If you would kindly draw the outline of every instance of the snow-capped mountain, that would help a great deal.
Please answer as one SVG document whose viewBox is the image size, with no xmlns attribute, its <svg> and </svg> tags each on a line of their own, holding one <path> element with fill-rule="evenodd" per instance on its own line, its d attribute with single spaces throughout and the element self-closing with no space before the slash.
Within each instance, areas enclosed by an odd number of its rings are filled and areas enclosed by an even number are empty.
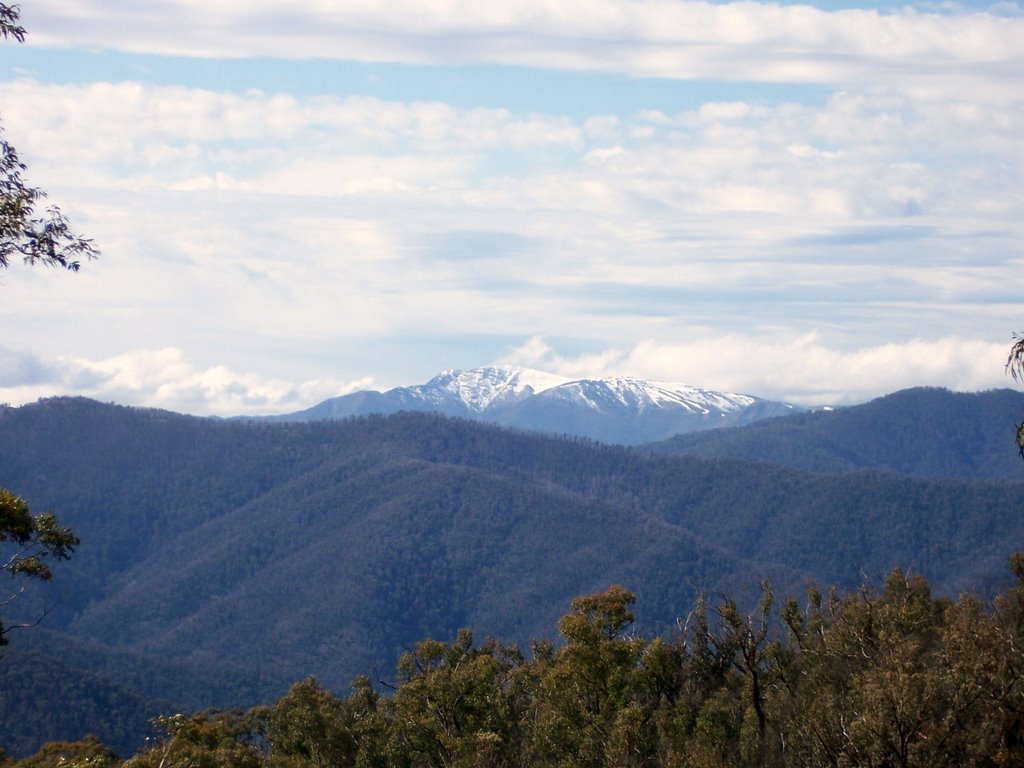
<svg viewBox="0 0 1024 768">
<path fill-rule="evenodd" d="M 564 384 L 570 381 L 558 376 L 530 369 L 505 366 L 494 366 L 470 370 L 448 370 L 439 374 L 425 384 L 404 389 L 427 402 L 446 403 L 457 403 L 472 412 L 483 414 L 490 410 L 496 410 L 519 402 L 528 397 Z"/>
<path fill-rule="evenodd" d="M 740 410 L 754 403 L 756 398 L 746 395 L 729 394 L 698 389 L 684 384 L 648 381 L 630 377 L 621 377 L 592 380 L 578 380 L 564 383 L 545 391 L 547 396 L 580 404 L 599 412 L 625 408 L 641 412 L 651 408 L 669 409 L 678 408 L 690 413 L 707 415 L 713 411 L 726 412 Z"/>
<path fill-rule="evenodd" d="M 635 444 L 664 439 L 677 434 L 718 427 L 737 426 L 767 417 L 792 413 L 799 408 L 747 395 L 709 391 L 679 383 L 653 382 L 630 377 L 572 380 L 539 371 L 506 366 L 495 366 L 469 370 L 447 370 L 424 384 L 391 389 L 385 392 L 365 391 L 333 398 L 307 410 L 277 417 L 273 420 L 306 421 L 405 411 L 426 411 L 487 421 L 515 428 L 586 437 L 612 443 Z"/>
<path fill-rule="evenodd" d="M 671 436 L 699 430 L 745 424 L 761 418 L 794 413 L 795 407 L 746 395 L 709 391 L 678 383 L 654 382 L 631 378 L 607 378 L 567 382 L 524 399 L 501 414 L 495 414 L 494 422 L 525 429 L 582 436 L 613 443 L 636 444 L 665 439 Z"/>
</svg>

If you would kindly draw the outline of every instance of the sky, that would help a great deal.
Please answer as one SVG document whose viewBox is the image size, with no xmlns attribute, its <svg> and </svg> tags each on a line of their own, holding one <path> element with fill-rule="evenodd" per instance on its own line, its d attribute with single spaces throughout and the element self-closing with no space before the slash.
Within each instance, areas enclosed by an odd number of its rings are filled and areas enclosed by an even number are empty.
<svg viewBox="0 0 1024 768">
<path fill-rule="evenodd" d="M 21 0 L 26 43 L 0 42 L 0 125 L 28 167 L 26 174 L 103 253 L 76 274 L 14 263 L 0 275 L 0 402 L 20 404 L 59 394 L 220 417 L 294 411 L 347 392 L 421 383 L 443 370 L 517 364 L 573 378 L 634 376 L 811 405 L 855 403 L 913 385 L 972 391 L 1015 385 L 1003 371 L 1014 331 L 1024 330 L 1024 15 L 1020 2 L 910 3 L 827 0 L 814 5 L 676 0 L 390 0 Z"/>
</svg>

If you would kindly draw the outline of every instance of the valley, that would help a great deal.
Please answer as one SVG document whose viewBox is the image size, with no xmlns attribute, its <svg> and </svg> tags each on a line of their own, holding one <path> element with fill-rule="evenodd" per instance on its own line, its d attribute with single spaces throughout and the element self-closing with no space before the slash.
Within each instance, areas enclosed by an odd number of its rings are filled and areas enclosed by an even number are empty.
<svg viewBox="0 0 1024 768">
<path fill-rule="evenodd" d="M 42 509 L 53 509 L 81 537 L 82 545 L 49 589 L 16 604 L 25 617 L 56 603 L 40 627 L 18 634 L 8 653 L 50 655 L 111 687 L 132 713 L 164 700 L 183 708 L 249 706 L 272 700 L 309 674 L 340 692 L 360 673 L 387 680 L 400 654 L 424 638 L 452 638 L 460 627 L 527 647 L 532 639 L 553 639 L 552 628 L 573 598 L 622 583 L 637 594 L 636 630 L 648 637 L 670 630 L 700 595 L 732 595 L 748 605 L 766 578 L 780 595 L 800 595 L 809 583 L 848 589 L 882 581 L 894 564 L 927 578 L 940 594 L 992 594 L 1008 585 L 1007 546 L 1024 538 L 1024 489 L 1011 439 L 982 418 L 977 443 L 963 446 L 957 413 L 975 423 L 980 408 L 996 426 L 1024 409 L 1020 395 L 997 392 L 972 395 L 914 390 L 843 411 L 794 415 L 742 428 L 695 434 L 711 445 L 767 445 L 785 434 L 789 457 L 804 451 L 815 461 L 847 442 L 846 463 L 830 471 L 769 463 L 768 456 L 685 456 L 679 443 L 626 448 L 579 437 L 552 437 L 436 413 L 408 412 L 312 422 L 225 421 L 60 398 L 0 411 L 0 459 L 4 484 Z M 999 454 L 1008 441 L 1006 469 L 979 475 L 976 457 Z M 898 441 L 910 413 L 920 439 Z M 922 445 L 936 458 L 932 472 L 920 468 Z M 6 712 L 24 712 L 24 704 L 8 698 Z"/>
</svg>

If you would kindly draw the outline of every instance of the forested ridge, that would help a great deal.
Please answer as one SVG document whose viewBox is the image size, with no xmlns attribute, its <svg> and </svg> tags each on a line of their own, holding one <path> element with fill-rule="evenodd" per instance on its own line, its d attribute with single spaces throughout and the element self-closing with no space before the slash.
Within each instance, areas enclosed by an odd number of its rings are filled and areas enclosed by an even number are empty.
<svg viewBox="0 0 1024 768">
<path fill-rule="evenodd" d="M 132 688 L 118 684 L 98 674 L 80 669 L 67 661 L 51 655 L 7 647 L 0 658 L 0 709 L 3 728 L 0 732 L 0 747 L 12 755 L 27 755 L 37 750 L 47 734 L 65 734 L 69 739 L 99 732 L 107 742 L 125 753 L 142 743 L 144 738 L 151 734 L 150 719 L 176 709 L 171 702 L 148 698 Z"/>
<path fill-rule="evenodd" d="M 926 578 L 942 597 L 973 589 L 983 599 L 1008 588 L 1007 551 L 1024 538 L 1024 484 L 1006 481 L 902 476 L 892 472 L 809 473 L 760 462 L 658 455 L 580 440 L 558 439 L 427 414 L 401 414 L 316 424 L 259 424 L 219 421 L 73 399 L 54 399 L 0 411 L 0 482 L 42 509 L 54 509 L 83 541 L 73 560 L 62 565 L 53 588 L 19 600 L 16 608 L 31 618 L 48 609 L 43 625 L 17 635 L 11 652 L 33 652 L 37 666 L 52 658 L 78 691 L 97 690 L 113 722 L 90 729 L 123 755 L 136 752 L 145 733 L 130 737 L 122 726 L 165 711 L 168 700 L 177 712 L 251 707 L 278 700 L 296 680 L 312 675 L 336 695 L 358 674 L 389 681 L 394 662 L 425 637 L 453 639 L 461 626 L 526 650 L 535 638 L 551 638 L 559 617 L 576 595 L 600 593 L 615 582 L 635 592 L 635 636 L 672 638 L 678 620 L 687 618 L 699 594 L 734 596 L 741 607 L 756 605 L 758 580 L 768 578 L 779 595 L 801 594 L 809 582 L 846 589 L 881 581 L 893 565 Z M 80 739 L 78 727 L 54 722 L 43 728 L 21 716 L 41 697 L 60 707 L 58 688 L 6 686 L 0 714 L 0 744 L 21 757 L 54 738 Z"/>
<path fill-rule="evenodd" d="M 409 412 L 305 426 L 231 423 L 59 397 L 0 414 L 0 768 L 245 768 L 573 766 L 1024 766 L 1024 555 L 1010 555 L 1024 536 L 1024 489 L 1016 457 L 998 441 L 1024 413 L 1019 394 L 915 390 L 858 407 L 632 451 Z M 15 109 L 39 128 L 32 153 L 59 142 L 64 181 L 94 188 L 80 200 L 138 269 L 212 281 L 193 292 L 156 279 L 161 303 L 173 293 L 190 299 L 193 318 L 227 317 L 223 279 L 244 272 L 258 316 L 216 337 L 237 339 L 256 326 L 275 328 L 274 348 L 309 327 L 320 304 L 306 277 L 338 294 L 324 259 L 304 260 L 332 228 L 319 213 L 339 201 L 360 219 L 352 244 L 375 239 L 417 272 L 396 283 L 396 258 L 381 272 L 366 258 L 352 286 L 370 316 L 441 266 L 421 316 L 448 317 L 446 303 L 505 295 L 503 314 L 519 328 L 515 299 L 525 284 L 531 305 L 571 279 L 573 303 L 672 323 L 677 297 L 697 297 L 691 320 L 731 293 L 754 303 L 725 324 L 772 316 L 771 293 L 736 281 L 699 298 L 712 254 L 684 273 L 663 268 L 680 222 L 710 213 L 727 227 L 696 233 L 705 244 L 724 243 L 730 272 L 745 278 L 743 263 L 769 264 L 771 248 L 848 248 L 875 281 L 882 255 L 968 229 L 939 220 L 950 205 L 928 191 L 948 166 L 952 181 L 1008 175 L 967 152 L 952 129 L 937 165 L 899 141 L 925 135 L 944 111 L 920 76 L 926 69 L 971 88 L 970 69 L 1005 84 L 1007 18 L 949 16 L 980 56 L 967 56 L 934 13 L 850 11 L 838 22 L 815 9 L 725 8 L 732 30 L 769 21 L 769 34 L 692 36 L 695 69 L 657 53 L 673 40 L 650 25 L 664 7 L 605 7 L 580 29 L 569 13 L 468 14 L 452 6 L 391 18 L 318 4 L 282 10 L 215 3 L 152 35 L 169 3 L 71 9 L 74 3 L 44 3 L 51 25 L 36 79 L 14 82 Z M 805 236 L 800 216 L 765 227 L 734 205 L 742 162 L 710 179 L 724 199 L 697 201 L 658 157 L 693 166 L 655 102 L 627 132 L 626 156 L 611 164 L 627 208 L 600 193 L 605 138 L 585 115 L 549 118 L 522 99 L 513 70 L 523 64 L 558 89 L 590 86 L 550 67 L 604 72 L 604 83 L 655 71 L 705 86 L 730 76 L 720 56 L 741 42 L 740 72 L 754 62 L 787 93 L 808 62 L 830 60 L 812 84 L 830 105 L 810 123 L 770 95 L 746 116 L 698 97 L 699 131 L 683 137 L 700 158 L 755 157 L 758 179 L 777 175 L 742 134 L 767 124 L 792 168 L 839 190 L 833 157 L 870 157 L 839 172 L 869 203 L 853 221 L 830 215 Z M 101 276 L 101 306 L 64 289 L 11 303 L 4 371 L 10 387 L 115 387 L 152 356 L 120 352 L 169 338 L 179 358 L 153 378 L 211 399 L 262 388 L 230 361 L 187 382 L 194 359 L 227 354 L 202 328 L 204 345 L 166 305 L 142 318 L 147 297 Z M 20 262 L 77 271 L 99 251 L 30 180 L 25 162 L 0 128 L 0 272 Z M 542 263 L 552 244 L 592 243 L 587 218 L 611 235 L 630 210 L 643 212 L 654 260 L 618 284 L 611 266 L 629 238 L 557 259 L 567 265 L 601 262 L 602 280 L 580 282 L 568 271 L 528 285 L 486 262 Z M 643 414 L 526 400 L 505 422 L 626 441 L 733 418 L 698 409 L 671 425 Z M 592 170 L 544 180 L 547 188 L 580 189 L 598 202 L 555 217 L 545 195 L 519 195 L 546 156 L 567 149 Z M 328 59 L 340 82 L 369 62 L 394 99 L 335 93 L 280 59 L 270 38 L 285 42 L 285 58 Z M 366 201 L 337 189 L 300 189 L 295 210 L 280 206 L 313 162 L 321 169 L 373 167 Z M 269 98 L 229 86 L 250 76 L 203 53 L 235 56 L 304 81 Z M 489 61 L 499 61 L 508 92 L 528 111 L 462 102 Z M 935 282 L 903 269 L 882 300 L 919 318 L 931 310 L 915 298 Z M 658 170 L 682 216 L 657 214 L 639 176 L 621 174 L 631 157 Z M 143 107 L 142 134 L 89 119 L 93 107 L 127 95 Z M 85 50 L 111 52 L 113 69 L 146 68 L 134 83 L 90 85 Z M 452 62 L 434 43 L 455 40 L 468 67 L 423 78 L 397 61 Z M 203 195 L 182 239 L 158 222 L 189 188 Z M 25 42 L 19 6 L 0 2 L 0 39 Z M 816 125 L 830 152 L 786 139 L 786 123 Z M 923 181 L 906 195 L 870 170 L 885 165 Z M 964 92 L 946 104 L 967 131 L 982 123 Z M 138 323 L 138 343 L 109 346 L 113 317 Z M 441 227 L 424 204 L 436 182 L 451 193 Z M 911 29 L 928 45 L 895 45 L 896 57 L 866 51 Z M 1006 370 L 1024 377 L 1024 338 L 1016 334 Z M 262 132 L 235 129 L 266 104 L 273 111 Z M 134 197 L 139 216 L 102 199 L 103 188 Z M 175 29 L 171 55 L 134 59 Z M 785 292 L 810 308 L 816 277 Z M 283 260 L 273 253 L 282 233 L 305 252 Z M 237 179 L 220 199 L 194 179 Z M 795 358 L 821 360 L 823 346 L 808 336 Z M 407 104 L 398 80 L 439 98 Z M 1006 228 L 991 216 L 982 234 L 997 248 Z M 478 126 L 509 141 L 463 142 Z M 493 212 L 464 223 L 453 203 Z M 739 347 L 750 362 L 774 331 Z M 807 20 L 836 45 L 808 45 Z M 96 357 L 102 362 L 58 360 L 58 348 Z M 883 93 L 872 87 L 880 70 L 899 75 Z M 225 204 L 244 228 L 225 238 Z M 732 224 L 753 221 L 750 252 Z M 544 344 L 542 332 L 515 354 L 530 358 Z M 642 86 L 641 99 L 674 100 L 671 93 Z M 435 325 L 414 346 L 454 335 Z M 899 213 L 925 215 L 915 226 L 892 226 Z M 854 112 L 883 126 L 861 136 Z M 203 57 L 224 85 L 204 86 Z M 858 274 L 826 293 L 850 296 Z M 829 322 L 856 332 L 855 312 Z M 527 160 L 525 176 L 503 172 L 517 158 Z M 897 250 L 864 251 L 865 235 Z M 85 68 L 69 80 L 57 71 L 72 61 Z M 177 53 L 192 51 L 183 86 Z M 317 337 L 337 338 L 342 326 L 330 322 Z M 254 219 L 273 207 L 281 226 Z M 785 406 L 760 402 L 751 418 Z M 687 131 L 688 111 L 668 121 Z M 852 19 L 857 35 L 833 34 Z"/>
<path fill-rule="evenodd" d="M 273 704 L 244 710 L 169 713 L 154 720 L 156 738 L 123 763 L 138 768 L 324 766 L 580 766 L 757 766 L 1024 766 L 1024 556 L 1010 558 L 1018 582 L 989 604 L 969 594 L 955 600 L 934 596 L 926 580 L 894 569 L 879 589 L 866 586 L 850 591 L 808 589 L 804 597 L 776 602 L 770 586 L 762 583 L 760 604 L 746 612 L 731 598 L 698 599 L 672 632 L 649 639 L 632 630 L 634 594 L 619 586 L 576 599 L 558 623 L 559 643 L 536 641 L 526 650 L 496 639 L 477 640 L 468 628 L 447 641 L 423 640 L 403 654 L 392 676 L 376 679 L 356 677 L 347 696 L 335 695 L 312 677 L 296 683 Z M 122 759 L 94 736 L 79 741 L 44 745 L 37 754 L 13 764 L 18 768 L 113 767 Z"/>
<path fill-rule="evenodd" d="M 746 426 L 684 434 L 648 447 L 660 453 L 767 461 L 807 472 L 853 472 L 866 469 L 883 470 L 924 477 L 955 477 L 985 479 L 1024 479 L 1024 467 L 1013 450 L 1016 424 L 1024 410 L 1024 393 L 1008 389 L 971 393 L 956 393 L 945 389 L 920 387 L 896 392 L 863 404 L 831 410 L 820 410 L 764 420 Z"/>
</svg>

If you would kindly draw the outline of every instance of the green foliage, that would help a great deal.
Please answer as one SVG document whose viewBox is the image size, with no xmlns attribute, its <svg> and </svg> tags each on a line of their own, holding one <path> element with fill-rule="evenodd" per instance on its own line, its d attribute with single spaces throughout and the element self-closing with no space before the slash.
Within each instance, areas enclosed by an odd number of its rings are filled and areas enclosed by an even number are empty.
<svg viewBox="0 0 1024 768">
<path fill-rule="evenodd" d="M 36 580 L 49 581 L 52 577 L 51 560 L 68 560 L 80 541 L 68 528 L 60 526 L 53 514 L 49 512 L 32 516 L 27 501 L 0 487 L 0 568 L 14 579 L 15 587 L 6 596 L 0 593 L 0 605 L 6 606 L 25 590 L 27 581 Z M 0 620 L 0 646 L 8 642 L 7 634 L 13 627 L 6 626 Z"/>
<path fill-rule="evenodd" d="M 520 671 L 523 660 L 517 649 L 491 641 L 475 647 L 471 631 L 461 630 L 453 643 L 425 640 L 399 659 L 397 686 L 392 697 L 383 703 L 381 711 L 390 732 L 385 748 L 388 765 L 401 766 L 438 766 L 463 767 L 503 764 L 512 750 L 516 748 L 519 736 L 518 722 L 522 711 Z"/>
<path fill-rule="evenodd" d="M 318 768 L 337 768 L 354 765 L 360 744 L 367 735 L 367 725 L 376 708 L 377 696 L 364 677 L 355 683 L 357 693 L 348 699 L 342 701 L 323 688 L 315 679 L 309 678 L 292 686 L 286 695 L 262 715 L 264 720 L 263 731 L 269 746 L 270 756 L 280 765 L 312 765 Z"/>
<path fill-rule="evenodd" d="M 599 594 L 575 598 L 572 603 L 572 612 L 559 621 L 559 631 L 570 647 L 590 647 L 598 644 L 603 640 L 611 641 L 620 635 L 636 619 L 629 607 L 637 601 L 634 594 L 620 586 L 616 585 Z"/>
<path fill-rule="evenodd" d="M 788 765 L 834 764 L 920 766 L 941 765 L 983 765 L 1000 755 L 1009 756 L 1006 735 L 1024 695 L 1014 659 L 1020 636 L 1000 631 L 1006 612 L 998 607 L 994 614 L 987 613 L 975 598 L 963 595 L 957 602 L 932 597 L 929 585 L 919 577 L 910 578 L 894 570 L 881 593 L 865 589 L 841 598 L 834 594 L 824 606 L 815 606 L 806 617 L 794 611 L 786 618 L 800 649 L 786 669 L 787 688 L 781 699 L 783 728 L 800 736 L 789 741 Z"/>
<path fill-rule="evenodd" d="M 687 612 L 697 592 L 734 594 L 740 606 L 757 590 L 751 574 L 770 577 L 780 595 L 796 593 L 809 577 L 850 588 L 866 574 L 879 579 L 893 562 L 911 565 L 945 595 L 974 584 L 985 594 L 998 589 L 1005 542 L 1024 538 L 1024 486 L 1011 483 L 924 480 L 878 474 L 816 475 L 749 463 L 641 455 L 619 448 L 517 433 L 462 421 L 415 413 L 334 423 L 268 425 L 192 418 L 165 412 L 115 407 L 80 399 L 52 399 L 19 408 L 0 408 L 0 465 L 11 491 L 60 512 L 60 520 L 87 542 L 59 572 L 62 602 L 46 619 L 46 634 L 22 633 L 18 643 L 58 652 L 69 662 L 187 710 L 271 702 L 306 675 L 333 682 L 391 666 L 423 637 L 451 638 L 462 625 L 527 649 L 532 638 L 544 638 L 574 596 L 615 583 L 631 585 L 639 603 L 626 606 L 643 632 L 661 631 Z M 35 604 L 18 600 L 22 608 L 10 618 L 35 619 Z"/>
<path fill-rule="evenodd" d="M 76 742 L 51 742 L 44 745 L 36 754 L 15 763 L 15 768 L 118 768 L 122 763 L 121 758 L 111 749 L 95 736 L 88 735 Z"/>
<path fill-rule="evenodd" d="M 153 723 L 158 735 L 156 743 L 135 755 L 125 763 L 125 768 L 260 768 L 264 763 L 263 753 L 257 745 L 257 734 L 252 716 L 236 712 L 221 712 L 209 711 L 188 716 L 180 714 L 158 717 Z"/>
<path fill-rule="evenodd" d="M 1024 379 L 1024 335 L 1015 333 L 1013 335 L 1014 341 L 1007 359 L 1005 368 L 1006 372 L 1010 374 L 1015 381 L 1020 382 Z M 1021 458 L 1024 458 L 1024 422 L 1017 425 L 1016 436 L 1016 444 Z"/>
<path fill-rule="evenodd" d="M 27 166 L 21 161 L 15 148 L 0 135 L 0 268 L 7 267 L 12 256 L 20 256 L 28 265 L 37 263 L 79 271 L 81 258 L 95 259 L 99 252 L 90 240 L 73 233 L 67 219 L 57 206 L 50 206 L 39 216 L 36 209 L 47 195 L 41 189 L 29 186 L 21 176 Z M 20 13 L 19 7 L 0 4 L 0 36 L 24 42 L 26 30 L 18 24 Z"/>
<path fill-rule="evenodd" d="M 1010 374 L 1014 380 L 1019 382 L 1024 381 L 1024 334 L 1013 333 L 1014 342 L 1009 353 L 1005 367 L 1006 372 Z"/>
<path fill-rule="evenodd" d="M 631 632 L 633 594 L 620 586 L 577 598 L 559 624 L 565 642 L 557 646 L 537 642 L 531 659 L 492 639 L 477 646 L 469 629 L 460 631 L 452 642 L 423 640 L 400 658 L 389 696 L 380 697 L 365 676 L 356 680 L 348 697 L 337 697 L 311 678 L 294 685 L 274 705 L 250 710 L 158 717 L 158 737 L 125 763 L 134 768 L 576 768 L 809 768 L 823 765 L 906 768 L 1024 766 L 1024 555 L 1010 560 L 1018 581 L 989 605 L 968 594 L 954 600 L 934 596 L 926 579 L 893 570 L 880 590 L 866 586 L 847 592 L 809 590 L 805 604 L 789 599 L 778 610 L 767 583 L 750 611 L 728 596 L 709 609 L 702 596 L 671 636 L 644 639 Z M 17 767 L 115 766 L 118 758 L 94 738 L 74 744 L 51 744 Z"/>
<path fill-rule="evenodd" d="M 12 37 L 18 42 L 24 42 L 26 32 L 24 28 L 18 23 L 20 18 L 20 10 L 18 6 L 9 6 L 5 4 L 0 4 L 0 35 L 5 39 Z"/>
<path fill-rule="evenodd" d="M 540 677 L 531 719 L 533 723 L 533 761 L 568 766 L 601 766 L 609 754 L 618 755 L 623 764 L 631 764 L 634 754 L 647 755 L 652 745 L 648 714 L 636 696 L 641 674 L 639 664 L 645 645 L 644 641 L 624 634 L 635 618 L 629 607 L 635 603 L 635 595 L 621 586 L 613 586 L 604 592 L 574 599 L 571 612 L 559 621 L 559 630 L 565 641 Z"/>
<path fill-rule="evenodd" d="M 112 683 L 94 674 L 74 668 L 63 659 L 23 650 L 19 642 L 6 648 L 0 666 L 0 743 L 13 756 L 24 757 L 38 749 L 41 744 L 53 741 L 76 741 L 90 732 L 122 756 L 136 751 L 149 731 L 149 721 L 163 711 L 175 711 L 168 704 L 151 700 L 130 689 Z"/>
</svg>

